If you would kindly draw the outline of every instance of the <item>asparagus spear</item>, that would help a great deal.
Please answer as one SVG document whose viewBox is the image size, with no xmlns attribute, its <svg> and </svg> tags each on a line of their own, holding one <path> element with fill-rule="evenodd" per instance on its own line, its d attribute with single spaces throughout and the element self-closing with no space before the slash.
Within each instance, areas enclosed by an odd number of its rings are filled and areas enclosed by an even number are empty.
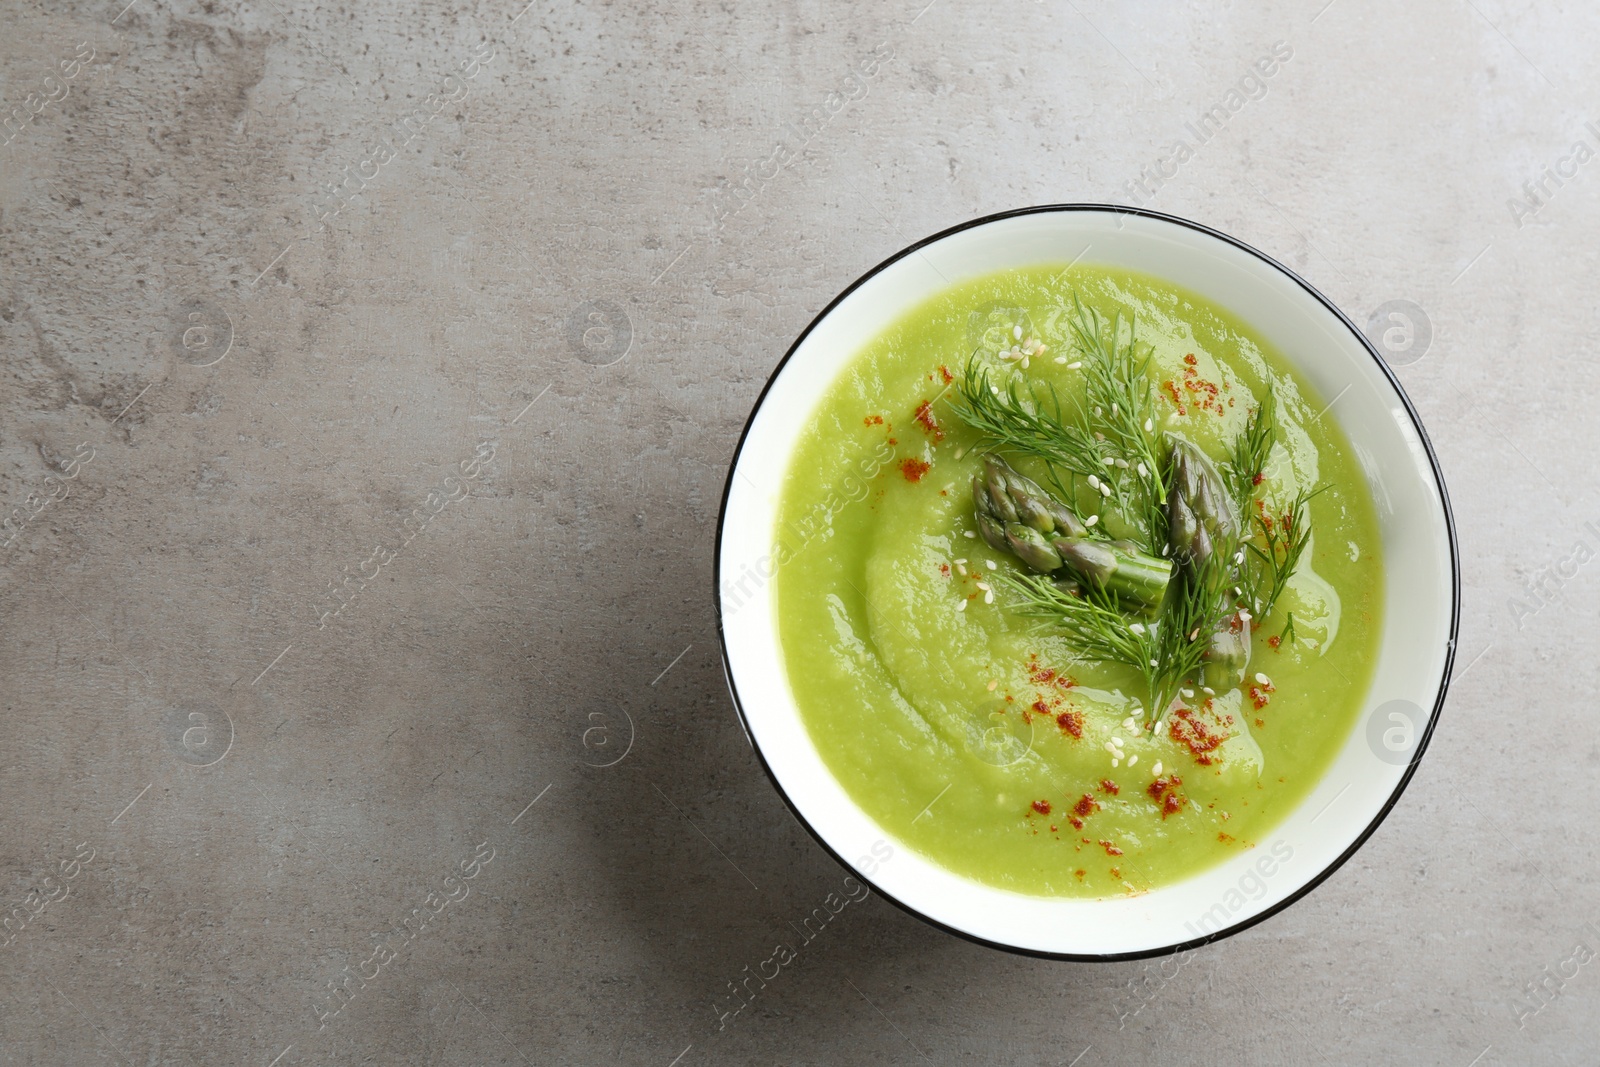
<svg viewBox="0 0 1600 1067">
<path fill-rule="evenodd" d="M 1199 574 L 1217 548 L 1231 553 L 1239 532 L 1239 521 L 1232 508 L 1224 482 L 1212 462 L 1199 448 L 1180 436 L 1169 433 L 1171 479 L 1168 500 L 1169 541 L 1172 558 L 1188 568 L 1190 575 Z"/>
<path fill-rule="evenodd" d="M 1232 566 L 1211 566 L 1214 555 L 1235 553 L 1240 531 L 1226 484 L 1208 457 L 1191 442 L 1169 433 L 1172 475 L 1168 504 L 1171 555 L 1186 566 L 1191 585 L 1206 585 L 1205 577 L 1225 578 Z M 1230 689 L 1242 682 L 1251 653 L 1249 622 L 1237 614 L 1229 614 L 1218 620 L 1207 641 L 1200 663 L 1204 684 L 1215 689 Z"/>
<path fill-rule="evenodd" d="M 1063 538 L 1054 542 L 1054 547 L 1067 569 L 1087 588 L 1108 592 L 1123 602 L 1151 610 L 1160 606 L 1171 578 L 1172 568 L 1170 561 L 1145 554 L 1128 541 L 1096 541 L 1085 538 Z"/>
<path fill-rule="evenodd" d="M 1151 610 L 1160 604 L 1172 574 L 1171 562 L 1144 553 L 1129 541 L 1094 540 L 1076 515 L 1031 480 L 1012 469 L 1002 460 L 992 455 L 985 458 L 985 475 L 973 479 L 973 496 L 979 528 L 986 542 L 998 551 L 1012 553 L 1034 571 L 1048 573 L 1064 570 L 1086 588 L 1107 593 L 1127 603 Z"/>
</svg>

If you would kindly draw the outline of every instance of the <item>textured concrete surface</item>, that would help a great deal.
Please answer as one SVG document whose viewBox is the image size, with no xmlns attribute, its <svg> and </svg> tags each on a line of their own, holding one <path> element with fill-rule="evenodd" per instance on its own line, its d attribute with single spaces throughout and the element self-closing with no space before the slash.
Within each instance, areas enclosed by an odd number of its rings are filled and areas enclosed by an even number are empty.
<svg viewBox="0 0 1600 1067">
<path fill-rule="evenodd" d="M 7 0 L 0 12 L 0 515 L 0 690 L 6 738 L 0 754 L 0 1061 L 16 1064 L 694 1064 L 1591 1063 L 1599 1026 L 1597 786 L 1594 351 L 1600 132 L 1593 67 L 1600 12 L 1506 0 L 1313 0 L 1257 5 L 926 0 L 868 5 L 483 2 L 371 6 L 280 0 Z M 844 875 L 792 820 L 746 747 L 721 680 L 710 588 L 712 530 L 731 447 L 764 379 L 798 330 L 847 282 L 904 244 L 955 222 L 1021 204 L 1074 200 L 1141 202 L 1222 228 L 1290 263 L 1360 321 L 1394 301 L 1377 322 L 1451 478 L 1464 556 L 1465 612 L 1456 684 L 1439 733 L 1409 792 L 1366 848 L 1311 897 L 1242 935 L 1175 961 L 1073 966 L 1009 957 L 933 931 L 876 898 L 851 905 L 737 1016 L 730 991 Z"/>
</svg>

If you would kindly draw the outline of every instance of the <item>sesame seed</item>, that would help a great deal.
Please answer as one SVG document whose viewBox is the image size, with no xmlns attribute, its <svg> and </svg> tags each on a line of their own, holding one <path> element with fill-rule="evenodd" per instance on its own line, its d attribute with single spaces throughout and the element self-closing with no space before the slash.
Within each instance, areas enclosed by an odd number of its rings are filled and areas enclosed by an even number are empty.
<svg viewBox="0 0 1600 1067">
<path fill-rule="evenodd" d="M 1090 488 L 1098 490 L 1100 487 L 1100 482 L 1096 475 L 1091 474 L 1087 476 L 1087 481 Z"/>
<path fill-rule="evenodd" d="M 957 561 L 956 566 L 957 570 L 962 576 L 966 576 L 968 573 L 967 569 L 963 563 Z"/>
<path fill-rule="evenodd" d="M 1129 624 L 1129 630 L 1136 634 L 1143 635 L 1146 631 L 1144 625 L 1137 622 Z"/>
<path fill-rule="evenodd" d="M 1120 469 L 1125 470 L 1129 469 L 1129 463 L 1124 459 L 1119 458 L 1115 460 L 1115 465 Z"/>
<path fill-rule="evenodd" d="M 964 598 L 958 601 L 956 612 L 965 612 L 968 601 Z"/>
<path fill-rule="evenodd" d="M 1068 364 L 1068 369 L 1078 369 L 1082 367 L 1082 361 L 1075 361 Z"/>
<path fill-rule="evenodd" d="M 990 571 L 997 570 L 997 564 L 992 560 L 986 560 L 986 565 Z"/>
<path fill-rule="evenodd" d="M 1146 466 L 1143 462 L 1140 462 L 1137 467 L 1137 472 L 1141 478 L 1148 477 L 1148 470 Z"/>
<path fill-rule="evenodd" d="M 1255 673 L 1255 680 L 1258 684 L 1266 686 L 1271 684 L 1269 678 L 1263 673 Z"/>
<path fill-rule="evenodd" d="M 958 558 L 953 561 L 959 565 L 965 564 L 968 562 L 967 558 Z"/>
<path fill-rule="evenodd" d="M 1111 741 L 1106 741 L 1103 746 L 1108 752 L 1114 755 L 1116 751 L 1116 747 Z"/>
<path fill-rule="evenodd" d="M 1065 356 L 1059 356 L 1054 359 L 1055 364 L 1066 364 L 1068 361 Z"/>
<path fill-rule="evenodd" d="M 1209 696 L 1216 696 L 1215 692 L 1212 688 L 1208 687 L 1202 687 L 1202 691 Z"/>
<path fill-rule="evenodd" d="M 1103 460 L 1104 465 L 1109 466 L 1115 466 L 1118 461 L 1111 457 L 1105 457 Z"/>
<path fill-rule="evenodd" d="M 1030 368 L 1030 357 L 1027 355 L 1022 355 L 1020 366 L 1025 370 Z"/>
<path fill-rule="evenodd" d="M 987 591 L 991 588 L 988 584 L 981 580 L 978 580 L 975 584 L 978 589 Z"/>
<path fill-rule="evenodd" d="M 1114 418 L 1118 415 L 1118 404 L 1114 401 L 1111 406 L 1111 411 Z"/>
<path fill-rule="evenodd" d="M 1139 756 L 1136 754 L 1128 758 L 1128 765 L 1131 767 L 1138 763 Z"/>
<path fill-rule="evenodd" d="M 1114 735 L 1112 739 L 1112 743 L 1118 747 L 1121 747 L 1123 743 L 1121 736 Z"/>
<path fill-rule="evenodd" d="M 1022 337 L 1022 330 L 1020 324 L 1013 327 L 1013 338 L 1020 340 Z"/>
<path fill-rule="evenodd" d="M 986 604 L 993 604 L 995 599 L 992 591 L 985 591 L 984 600 Z"/>
<path fill-rule="evenodd" d="M 1104 413 L 1101 407 L 1097 406 L 1095 409 L 1095 413 L 1097 417 L 1103 417 Z"/>
<path fill-rule="evenodd" d="M 1150 418 L 1146 418 L 1143 428 L 1147 432 L 1152 432 L 1153 428 L 1153 420 Z"/>
<path fill-rule="evenodd" d="M 976 532 L 968 530 L 970 531 L 964 531 L 963 536 L 969 539 L 972 539 L 977 537 Z"/>
<path fill-rule="evenodd" d="M 1084 520 L 1085 526 L 1092 527 L 1099 521 L 1099 515 L 1092 515 Z"/>
<path fill-rule="evenodd" d="M 987 690 L 991 692 L 995 691 L 998 686 L 998 680 L 991 680 L 987 686 Z"/>
<path fill-rule="evenodd" d="M 1160 776 L 1163 769 L 1162 761 L 1158 760 L 1152 767 L 1152 772 L 1153 776 Z"/>
<path fill-rule="evenodd" d="M 1192 699 L 1195 695 L 1193 689 L 1186 688 L 1181 690 L 1183 696 L 1187 699 Z"/>
<path fill-rule="evenodd" d="M 1158 667 L 1158 661 L 1153 658 L 1149 661 L 1150 667 Z"/>
<path fill-rule="evenodd" d="M 1120 766 L 1120 758 L 1112 758 L 1112 767 L 1116 768 Z"/>
<path fill-rule="evenodd" d="M 1000 392 L 997 386 L 992 385 L 990 386 L 992 394 L 999 396 Z"/>
<path fill-rule="evenodd" d="M 1109 498 L 1111 491 L 1109 485 L 1103 482 L 1099 487 L 1103 497 Z"/>
</svg>

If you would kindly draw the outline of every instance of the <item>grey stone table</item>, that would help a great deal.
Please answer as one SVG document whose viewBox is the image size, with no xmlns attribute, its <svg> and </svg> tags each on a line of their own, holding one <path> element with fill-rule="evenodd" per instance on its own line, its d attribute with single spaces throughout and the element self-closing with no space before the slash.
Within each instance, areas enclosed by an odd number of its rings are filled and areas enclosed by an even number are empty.
<svg viewBox="0 0 1600 1067">
<path fill-rule="evenodd" d="M 693 1064 L 1594 1063 L 1600 1000 L 1596 718 L 1596 320 L 1600 11 L 1493 0 L 1308 0 L 1260 5 L 924 0 L 874 5 L 482 2 L 361 6 L 284 0 L 9 0 L 0 12 L 0 508 L 1 898 L 10 915 L 0 951 L 0 1060 L 9 1064 Z M 1016 958 L 936 932 L 875 897 L 853 904 L 735 1016 L 729 991 L 843 876 L 788 813 L 745 744 L 722 680 L 711 591 L 711 542 L 727 461 L 760 386 L 797 331 L 849 281 L 914 238 L 997 209 L 1062 200 L 1144 204 L 1226 229 L 1299 270 L 1381 339 L 1430 429 L 1454 494 L 1464 558 L 1464 622 L 1452 696 L 1429 754 L 1395 812 L 1351 863 L 1289 911 L 1188 958 L 1084 966 Z"/>
</svg>

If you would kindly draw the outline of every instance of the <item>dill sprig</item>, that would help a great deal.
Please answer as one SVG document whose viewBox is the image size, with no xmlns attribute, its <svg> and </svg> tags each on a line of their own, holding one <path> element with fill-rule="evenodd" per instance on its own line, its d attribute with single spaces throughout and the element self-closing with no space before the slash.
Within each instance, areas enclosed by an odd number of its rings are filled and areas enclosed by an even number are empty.
<svg viewBox="0 0 1600 1067">
<path fill-rule="evenodd" d="M 1160 623 L 1132 619 L 1121 611 L 1110 595 L 1090 589 L 1080 592 L 1068 591 L 1045 575 L 1004 576 L 1000 581 L 1017 596 L 1012 606 L 1019 614 L 1049 621 L 1059 627 L 1073 643 L 1075 651 L 1089 659 L 1121 664 L 1138 670 L 1144 680 L 1147 692 L 1154 693 L 1162 659 Z"/>
<path fill-rule="evenodd" d="M 1230 539 L 1227 543 L 1219 543 L 1211 555 L 1189 568 L 1170 597 L 1161 618 L 1160 672 L 1151 688 L 1154 717 L 1158 725 L 1163 720 L 1181 684 L 1198 676 L 1213 635 L 1234 609 L 1232 593 L 1237 574 L 1237 543 Z"/>
<path fill-rule="evenodd" d="M 1246 571 L 1244 598 L 1259 619 L 1268 616 L 1285 589 L 1311 539 L 1312 532 L 1308 508 L 1309 501 L 1329 487 L 1325 485 L 1311 490 L 1303 490 L 1295 497 L 1288 510 L 1276 518 L 1258 512 L 1252 517 L 1261 541 L 1253 539 L 1244 546 L 1255 564 Z"/>
<path fill-rule="evenodd" d="M 1158 457 L 1158 438 L 1155 432 L 1155 390 L 1148 372 L 1154 349 L 1136 341 L 1136 317 L 1130 314 L 1125 331 L 1120 311 L 1108 321 L 1074 295 L 1074 314 L 1069 324 L 1079 352 L 1083 355 L 1085 390 L 1083 426 L 1103 445 L 1102 462 L 1108 457 L 1114 466 L 1134 473 L 1133 489 L 1127 491 L 1121 478 L 1111 478 L 1112 497 L 1126 520 L 1139 530 L 1151 552 L 1159 552 L 1167 537 L 1165 504 L 1167 489 L 1164 466 Z"/>
<path fill-rule="evenodd" d="M 1141 677 L 1150 704 L 1146 716 L 1159 724 L 1183 684 L 1198 674 L 1212 635 L 1231 610 L 1229 594 L 1234 578 L 1234 556 L 1218 551 L 1182 580 L 1174 583 L 1156 621 L 1128 616 L 1108 594 L 1091 589 L 1071 592 L 1046 575 L 1006 576 L 1001 582 L 1016 595 L 1011 607 L 1022 615 L 1047 620 L 1063 630 L 1078 653 L 1090 659 L 1120 664 L 1134 669 Z"/>
<path fill-rule="evenodd" d="M 1105 471 L 1103 446 L 1087 428 L 1063 418 L 1061 401 L 1053 385 L 1041 386 L 1013 376 L 1003 389 L 992 380 L 987 367 L 975 356 L 969 360 L 956 388 L 961 402 L 955 408 L 962 419 L 982 436 L 986 446 L 1029 454 L 1044 461 L 1056 476 L 1056 467 L 1082 478 Z"/>
<path fill-rule="evenodd" d="M 1226 464 L 1231 478 L 1234 498 L 1241 515 L 1246 515 L 1251 511 L 1255 498 L 1255 490 L 1263 479 L 1272 448 L 1276 439 L 1276 402 L 1275 391 L 1270 382 L 1260 403 L 1250 414 L 1243 432 L 1233 441 Z"/>
<path fill-rule="evenodd" d="M 1120 313 L 1108 320 L 1074 296 L 1073 318 L 1069 327 L 1082 363 L 1086 393 L 1070 416 L 1053 384 L 1031 382 L 1018 374 L 999 384 L 991 375 L 989 366 L 974 353 L 957 384 L 957 414 L 982 436 L 985 447 L 1034 455 L 1050 468 L 1049 479 L 1075 509 L 1076 494 L 1062 484 L 1062 474 L 1083 480 L 1108 508 L 1136 530 L 1146 550 L 1158 554 L 1166 542 L 1166 473 L 1155 423 L 1155 394 L 1147 371 L 1153 350 L 1136 342 L 1136 321 L 1124 323 Z"/>
</svg>

